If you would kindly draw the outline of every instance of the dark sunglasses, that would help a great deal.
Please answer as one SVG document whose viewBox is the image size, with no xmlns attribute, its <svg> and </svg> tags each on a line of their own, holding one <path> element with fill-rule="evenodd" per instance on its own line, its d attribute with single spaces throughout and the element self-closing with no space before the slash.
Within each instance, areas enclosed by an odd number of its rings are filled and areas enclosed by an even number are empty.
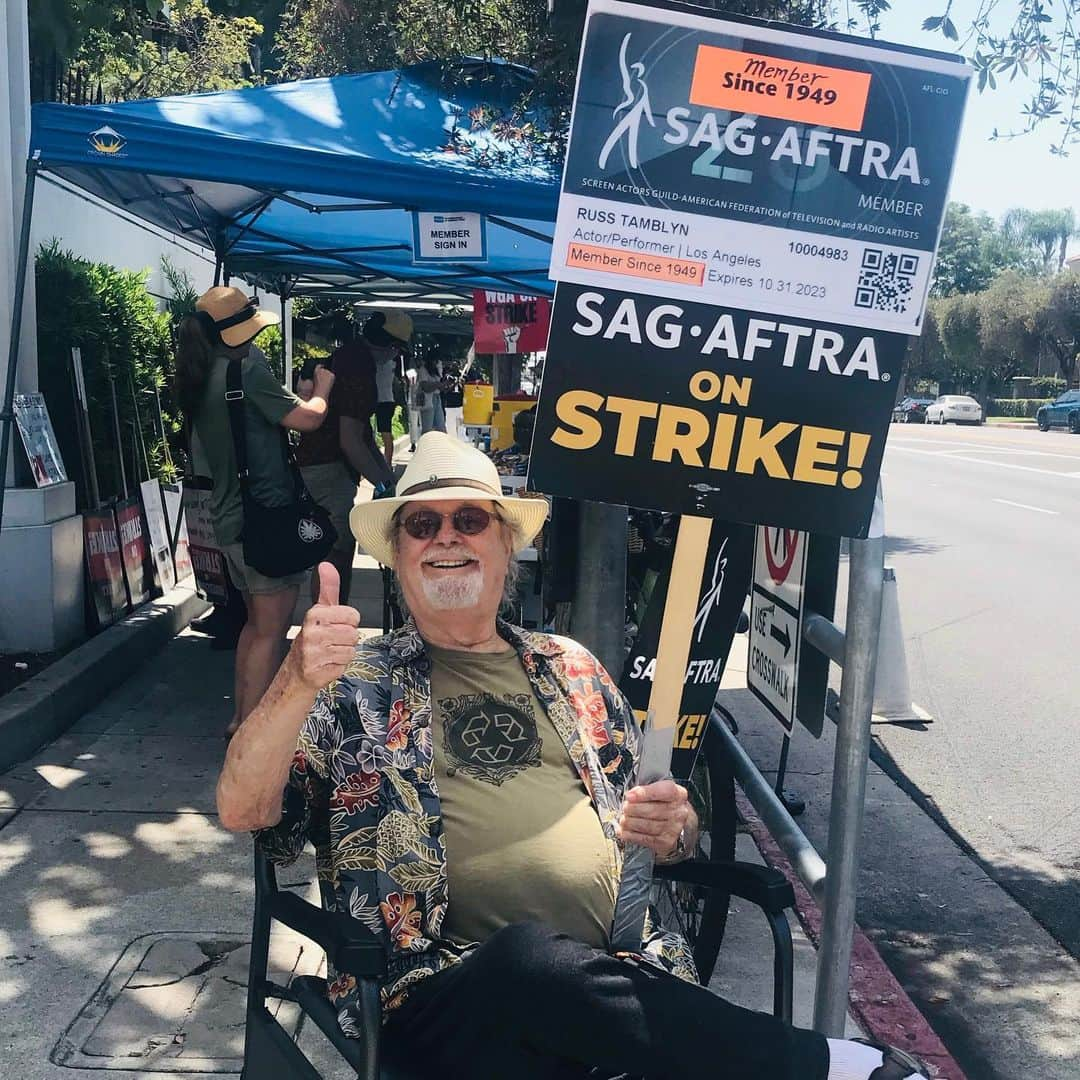
<svg viewBox="0 0 1080 1080">
<path fill-rule="evenodd" d="M 499 520 L 497 515 L 482 508 L 473 506 L 461 507 L 449 514 L 443 514 L 427 509 L 417 511 L 401 519 L 401 526 L 409 536 L 418 541 L 430 540 L 437 535 L 441 528 L 444 519 L 449 518 L 455 531 L 466 536 L 474 536 L 484 532 L 489 526 L 493 519 Z"/>
</svg>

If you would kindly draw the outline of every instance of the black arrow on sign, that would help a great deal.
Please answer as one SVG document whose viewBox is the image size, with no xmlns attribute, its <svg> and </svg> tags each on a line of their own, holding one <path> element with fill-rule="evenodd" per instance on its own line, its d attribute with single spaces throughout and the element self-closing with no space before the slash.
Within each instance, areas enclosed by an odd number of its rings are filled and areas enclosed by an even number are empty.
<svg viewBox="0 0 1080 1080">
<path fill-rule="evenodd" d="M 786 659 L 790 650 L 792 642 L 786 625 L 781 630 L 777 626 L 774 622 L 770 627 L 770 635 L 779 643 L 783 646 L 785 659 Z"/>
</svg>

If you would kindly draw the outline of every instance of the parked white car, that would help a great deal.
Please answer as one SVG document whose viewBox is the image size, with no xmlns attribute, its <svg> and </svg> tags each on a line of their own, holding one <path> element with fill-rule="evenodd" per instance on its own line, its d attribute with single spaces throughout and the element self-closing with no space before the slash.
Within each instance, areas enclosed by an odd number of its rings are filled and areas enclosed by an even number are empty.
<svg viewBox="0 0 1080 1080">
<path fill-rule="evenodd" d="M 960 395 L 945 395 L 938 398 L 926 408 L 925 420 L 927 424 L 964 423 L 977 425 L 982 423 L 982 408 L 976 400 L 968 396 Z"/>
</svg>

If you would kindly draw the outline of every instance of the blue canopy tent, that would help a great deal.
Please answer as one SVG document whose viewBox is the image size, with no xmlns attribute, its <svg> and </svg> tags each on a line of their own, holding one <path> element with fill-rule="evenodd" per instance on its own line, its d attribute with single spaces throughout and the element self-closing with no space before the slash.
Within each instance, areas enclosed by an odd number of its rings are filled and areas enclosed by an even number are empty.
<svg viewBox="0 0 1080 1080">
<path fill-rule="evenodd" d="M 187 96 L 81 107 L 47 104 L 33 106 L 31 163 L 139 217 L 205 245 L 215 253 L 227 271 L 297 278 L 295 288 L 345 279 L 360 285 L 392 277 L 429 288 L 447 282 L 459 296 L 478 286 L 551 294 L 546 272 L 558 190 L 557 171 L 535 142 L 519 135 L 527 118 L 511 119 L 532 78 L 527 69 L 496 61 L 461 61 L 453 64 L 429 63 L 398 70 Z M 488 214 L 488 259 L 483 263 L 413 264 L 412 211 L 473 211 Z"/>
<path fill-rule="evenodd" d="M 527 69 L 503 62 L 467 59 L 451 63 L 435 62 L 394 70 L 229 91 L 92 106 L 34 105 L 0 443 L 0 474 L 6 469 L 35 178 L 56 177 L 154 225 L 206 246 L 215 254 L 219 274 L 240 276 L 280 295 L 331 295 L 459 302 L 481 288 L 550 295 L 554 286 L 546 276 L 559 187 L 558 169 L 526 130 L 539 118 L 517 110 L 533 78 Z M 469 211 L 486 215 L 487 259 L 418 264 L 412 262 L 413 213 Z M 3 486 L 0 482 L 0 522 L 3 514 Z"/>
</svg>

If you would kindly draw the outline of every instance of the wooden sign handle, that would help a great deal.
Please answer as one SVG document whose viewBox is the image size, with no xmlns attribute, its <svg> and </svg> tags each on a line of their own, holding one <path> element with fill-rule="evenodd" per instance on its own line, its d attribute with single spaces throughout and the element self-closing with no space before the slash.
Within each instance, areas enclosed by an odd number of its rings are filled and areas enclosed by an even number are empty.
<svg viewBox="0 0 1080 1080">
<path fill-rule="evenodd" d="M 676 728 L 678 722 L 699 596 L 712 526 L 712 519 L 685 515 L 681 518 L 677 536 L 658 645 L 656 665 L 649 702 L 649 709 L 654 729 Z"/>
</svg>

